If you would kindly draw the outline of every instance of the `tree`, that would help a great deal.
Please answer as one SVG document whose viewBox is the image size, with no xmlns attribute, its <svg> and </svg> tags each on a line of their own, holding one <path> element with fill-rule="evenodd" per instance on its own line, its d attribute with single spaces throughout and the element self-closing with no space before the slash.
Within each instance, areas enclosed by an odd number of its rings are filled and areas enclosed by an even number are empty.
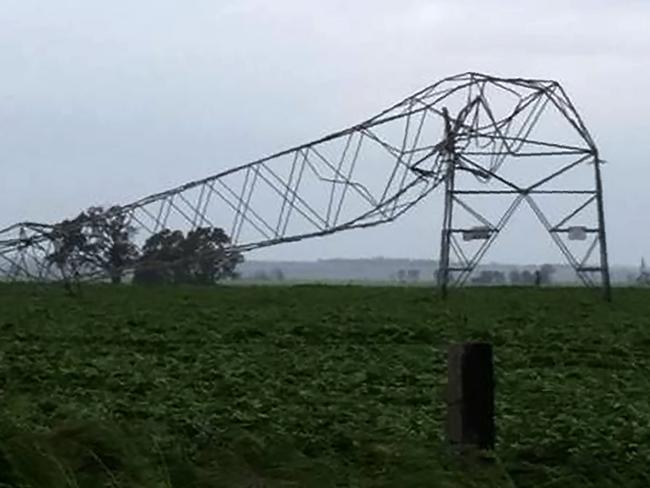
<svg viewBox="0 0 650 488">
<path fill-rule="evenodd" d="M 85 253 L 88 262 L 107 272 L 113 284 L 118 284 L 122 282 L 123 273 L 125 268 L 134 264 L 138 257 L 138 247 L 132 242 L 136 229 L 130 223 L 127 215 L 117 207 L 112 207 L 107 210 L 99 206 L 88 208 L 85 213 L 87 222 L 86 227 L 89 233 L 86 244 Z"/>
<path fill-rule="evenodd" d="M 185 274 L 184 278 L 194 283 L 205 284 L 212 284 L 219 279 L 232 278 L 236 276 L 236 266 L 244 260 L 240 252 L 229 249 L 230 239 L 222 228 L 198 228 L 188 233 L 182 246 L 184 260 L 185 264 L 182 268 Z"/>
<path fill-rule="evenodd" d="M 650 285 L 650 273 L 647 268 L 646 263 L 644 258 L 642 258 L 640 266 L 638 278 L 637 276 L 636 281 L 639 285 Z"/>
<path fill-rule="evenodd" d="M 472 278 L 471 282 L 475 284 L 482 285 L 501 285 L 505 283 L 505 276 L 503 272 L 496 270 L 482 270 L 478 276 Z"/>
<path fill-rule="evenodd" d="M 282 269 L 280 268 L 275 268 L 271 270 L 271 276 L 274 281 L 284 281 L 285 277 L 285 275 Z"/>
<path fill-rule="evenodd" d="M 73 220 L 65 220 L 53 226 L 49 234 L 49 238 L 53 246 L 53 251 L 49 254 L 45 258 L 48 263 L 57 267 L 62 275 L 63 280 L 67 283 L 78 275 L 85 262 L 83 251 L 86 245 L 86 238 L 83 232 L 83 226 L 84 216 L 81 214 Z"/>
<path fill-rule="evenodd" d="M 399 269 L 397 273 L 397 277 L 398 281 L 403 282 L 407 281 L 406 280 L 406 276 L 407 276 L 406 270 L 402 269 Z"/>
<path fill-rule="evenodd" d="M 556 270 L 554 266 L 550 264 L 543 264 L 539 270 L 540 276 L 540 284 L 548 284 L 552 283 L 552 276 Z"/>
<path fill-rule="evenodd" d="M 520 270 L 511 270 L 508 275 L 510 284 L 514 285 L 518 285 L 529 286 L 535 284 L 535 274 L 528 270 L 518 271 Z M 505 283 L 505 276 L 504 278 L 503 278 Z"/>
<path fill-rule="evenodd" d="M 152 235 L 145 243 L 143 247 L 141 256 L 136 266 L 134 276 L 134 282 L 143 284 L 162 283 L 170 284 L 174 282 L 181 273 L 175 269 L 181 264 L 179 263 L 183 256 L 182 244 L 185 238 L 181 231 L 172 231 L 168 229 L 165 229 Z"/>
<path fill-rule="evenodd" d="M 521 283 L 521 275 L 519 271 L 515 269 L 516 270 L 511 270 L 508 275 L 510 283 L 510 284 L 515 285 L 517 285 Z"/>
<path fill-rule="evenodd" d="M 520 284 L 524 285 L 529 286 L 535 283 L 535 274 L 528 270 L 525 270 L 521 272 L 520 277 Z"/>
<path fill-rule="evenodd" d="M 83 270 L 101 270 L 107 273 L 111 279 L 112 283 L 121 283 L 124 268 L 134 263 L 138 255 L 138 250 L 132 239 L 135 234 L 135 228 L 131 226 L 125 213 L 121 212 L 119 207 L 112 207 L 107 210 L 100 206 L 94 206 L 79 214 L 75 219 L 63 221 L 53 227 L 50 238 L 54 246 L 54 251 L 45 258 L 60 269 L 64 279 L 77 275 Z"/>
<path fill-rule="evenodd" d="M 206 284 L 212 284 L 221 279 L 236 277 L 235 267 L 244 260 L 240 252 L 229 249 L 230 239 L 222 229 L 205 227 L 192 230 L 185 235 L 182 231 L 165 229 L 151 236 L 143 246 L 142 255 L 137 264 L 134 277 L 134 281 L 138 283 L 158 283 L 179 284 L 183 283 Z"/>
<path fill-rule="evenodd" d="M 500 286 L 505 284 L 506 282 L 506 278 L 504 272 L 500 271 L 493 271 L 493 284 L 498 285 Z"/>
<path fill-rule="evenodd" d="M 407 270 L 406 274 L 408 281 L 415 282 L 419 281 L 420 277 L 420 270 L 416 269 L 410 269 L 408 270 Z"/>
</svg>

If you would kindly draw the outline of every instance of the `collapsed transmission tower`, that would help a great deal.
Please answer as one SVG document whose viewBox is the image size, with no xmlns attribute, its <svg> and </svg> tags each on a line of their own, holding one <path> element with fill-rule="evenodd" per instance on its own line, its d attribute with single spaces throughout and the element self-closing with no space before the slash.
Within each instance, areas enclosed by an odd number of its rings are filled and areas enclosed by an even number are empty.
<svg viewBox="0 0 650 488">
<path fill-rule="evenodd" d="M 200 227 L 223 228 L 230 237 L 230 249 L 242 252 L 394 221 L 442 185 L 445 193 L 438 280 L 445 294 L 448 286 L 464 284 L 521 204 L 528 205 L 585 286 L 602 286 L 608 298 L 610 287 L 604 217 L 600 159 L 596 145 L 563 88 L 555 81 L 501 78 L 475 73 L 466 73 L 441 80 L 359 124 L 311 142 L 121 206 L 111 208 L 110 212 L 123 218 L 136 230 L 135 245 L 141 249 L 147 239 L 164 229 L 194 230 Z M 61 226 L 24 221 L 0 231 L 0 275 L 11 280 L 59 280 L 66 274 L 48 258 L 60 246 Z M 81 271 L 81 279 L 105 279 L 107 270 L 87 265 Z M 487 201 L 484 197 L 508 199 L 505 209 Z M 121 271 L 133 271 L 134 263 Z M 568 197 L 574 199 L 568 203 L 559 200 Z"/>
</svg>

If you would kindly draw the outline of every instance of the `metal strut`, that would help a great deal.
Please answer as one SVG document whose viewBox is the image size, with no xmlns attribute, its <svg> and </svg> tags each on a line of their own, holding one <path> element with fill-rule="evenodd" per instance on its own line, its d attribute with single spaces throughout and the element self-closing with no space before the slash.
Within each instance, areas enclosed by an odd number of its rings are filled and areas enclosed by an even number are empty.
<svg viewBox="0 0 650 488">
<path fill-rule="evenodd" d="M 448 110 L 445 106 L 443 113 L 445 128 L 444 150 L 446 167 L 445 172 L 445 186 L 444 209 L 443 223 L 441 233 L 441 240 L 438 279 L 443 298 L 447 298 L 450 275 L 450 252 L 452 233 L 454 194 L 453 196 L 454 187 L 455 173 L 457 162 L 457 158 L 455 154 L 455 145 L 454 134 Z"/>
</svg>

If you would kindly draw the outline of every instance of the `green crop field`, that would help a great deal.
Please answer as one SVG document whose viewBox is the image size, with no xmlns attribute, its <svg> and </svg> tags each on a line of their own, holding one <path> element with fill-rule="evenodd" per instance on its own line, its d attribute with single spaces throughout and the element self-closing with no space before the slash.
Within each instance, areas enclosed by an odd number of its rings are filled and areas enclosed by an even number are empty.
<svg viewBox="0 0 650 488">
<path fill-rule="evenodd" d="M 129 486 L 138 487 L 357 486 L 436 487 L 485 486 L 550 487 L 650 487 L 650 290 L 617 289 L 613 304 L 602 303 L 594 291 L 579 289 L 470 289 L 455 291 L 446 303 L 427 288 L 304 286 L 278 287 L 154 288 L 88 286 L 72 298 L 59 286 L 0 285 L 0 486 L 53 487 Z M 498 443 L 495 455 L 477 454 L 475 459 L 459 458 L 446 450 L 442 428 L 445 414 L 446 348 L 450 342 L 483 339 L 495 344 Z"/>
</svg>

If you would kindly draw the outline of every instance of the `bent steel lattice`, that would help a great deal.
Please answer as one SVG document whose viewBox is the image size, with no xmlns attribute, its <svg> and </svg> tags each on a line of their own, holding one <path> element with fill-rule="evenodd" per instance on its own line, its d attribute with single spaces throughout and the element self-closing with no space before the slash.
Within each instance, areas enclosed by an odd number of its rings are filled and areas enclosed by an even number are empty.
<svg viewBox="0 0 650 488">
<path fill-rule="evenodd" d="M 555 81 L 496 77 L 475 73 L 466 73 L 440 80 L 364 122 L 319 139 L 115 208 L 110 211 L 124 215 L 136 231 L 135 244 L 141 247 L 148 237 L 166 228 L 188 230 L 204 227 L 222 227 L 231 238 L 231 248 L 242 252 L 394 221 L 442 185 L 446 191 L 438 279 L 444 290 L 450 284 L 463 284 L 521 203 L 528 204 L 585 285 L 602 285 L 609 294 L 609 281 L 599 153 L 593 139 L 562 87 Z M 0 274 L 10 280 L 61 280 L 63 274 L 46 257 L 54 251 L 53 225 L 23 221 L 0 231 Z M 565 238 L 582 211 L 595 207 L 594 221 L 581 227 L 592 239 L 584 255 L 574 255 Z M 536 201 L 540 195 L 581 195 L 587 198 L 554 222 Z M 472 195 L 513 196 L 512 204 L 495 220 L 483 215 L 481 209 L 467 200 Z M 586 187 L 548 187 L 569 173 L 587 166 L 590 172 Z M 533 159 L 542 173 L 526 182 L 508 175 L 508 168 Z M 462 211 L 474 220 L 474 227 L 455 227 L 455 212 Z M 95 279 L 105 276 L 104 270 L 85 267 L 80 278 Z M 462 247 L 475 239 L 481 245 L 470 253 Z M 480 187 L 467 189 L 467 177 Z M 519 175 L 530 176 L 528 169 Z"/>
</svg>

